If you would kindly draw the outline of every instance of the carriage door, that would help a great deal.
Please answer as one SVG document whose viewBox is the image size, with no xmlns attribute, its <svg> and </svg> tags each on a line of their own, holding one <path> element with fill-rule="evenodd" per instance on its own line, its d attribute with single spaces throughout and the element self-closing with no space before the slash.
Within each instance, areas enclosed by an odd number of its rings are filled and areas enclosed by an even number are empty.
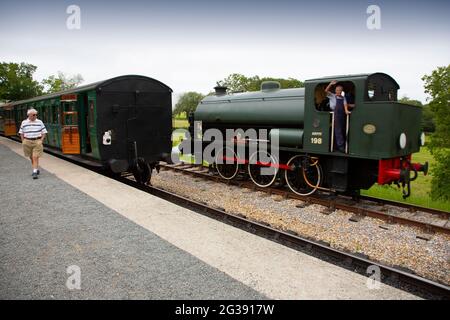
<svg viewBox="0 0 450 320">
<path fill-rule="evenodd" d="M 62 139 L 62 152 L 65 154 L 80 154 L 80 140 L 78 122 L 78 113 L 75 111 L 64 111 L 63 114 Z"/>
<path fill-rule="evenodd" d="M 5 136 L 13 136 L 17 134 L 16 126 L 13 114 L 13 110 L 12 107 L 8 107 L 6 108 L 5 109 L 4 128 L 4 132 Z"/>
<path fill-rule="evenodd" d="M 80 154 L 80 135 L 78 121 L 78 112 L 76 111 L 76 107 L 77 95 L 73 94 L 69 94 L 61 96 L 62 112 L 62 123 L 61 130 L 62 140 L 61 146 L 63 154 Z"/>
</svg>

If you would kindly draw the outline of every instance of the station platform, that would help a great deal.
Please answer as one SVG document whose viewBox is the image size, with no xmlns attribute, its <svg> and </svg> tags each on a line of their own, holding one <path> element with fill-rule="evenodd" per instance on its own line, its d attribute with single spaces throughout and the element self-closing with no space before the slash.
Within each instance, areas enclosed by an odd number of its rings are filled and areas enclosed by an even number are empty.
<svg viewBox="0 0 450 320">
<path fill-rule="evenodd" d="M 410 293 L 382 284 L 378 289 L 368 288 L 366 277 L 217 221 L 130 187 L 71 163 L 46 154 L 41 159 L 40 179 L 32 180 L 30 161 L 23 156 L 21 145 L 0 136 L 0 299 L 420 299 Z M 81 281 L 78 289 L 67 285 L 72 276 L 73 265 L 78 268 Z"/>
</svg>

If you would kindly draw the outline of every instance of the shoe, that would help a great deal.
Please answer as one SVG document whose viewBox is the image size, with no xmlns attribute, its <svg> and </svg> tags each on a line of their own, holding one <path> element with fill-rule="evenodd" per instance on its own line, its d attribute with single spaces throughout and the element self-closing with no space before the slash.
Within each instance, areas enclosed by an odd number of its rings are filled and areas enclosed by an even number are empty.
<svg viewBox="0 0 450 320">
<path fill-rule="evenodd" d="M 38 169 L 37 171 L 37 175 L 39 175 L 40 174 L 40 170 Z"/>
<path fill-rule="evenodd" d="M 33 179 L 38 179 L 38 175 L 37 172 L 33 172 L 32 175 Z"/>
</svg>

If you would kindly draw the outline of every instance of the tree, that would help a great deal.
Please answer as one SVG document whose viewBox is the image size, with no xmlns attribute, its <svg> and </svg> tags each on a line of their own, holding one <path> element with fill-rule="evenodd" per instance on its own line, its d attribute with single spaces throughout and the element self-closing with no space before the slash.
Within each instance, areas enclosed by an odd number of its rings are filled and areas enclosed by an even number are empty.
<svg viewBox="0 0 450 320">
<path fill-rule="evenodd" d="M 436 161 L 435 167 L 433 173 L 431 193 L 431 197 L 434 199 L 450 200 L 450 133 L 450 82 L 450 65 L 444 67 L 440 67 L 435 70 L 429 75 L 425 75 L 422 79 L 425 84 L 425 92 L 431 96 L 430 107 L 435 116 L 435 121 L 436 129 L 428 146 L 429 149 Z"/>
<path fill-rule="evenodd" d="M 434 114 L 431 109 L 429 105 L 423 105 L 421 101 L 417 100 L 413 100 L 407 97 L 408 96 L 403 96 L 399 101 L 399 102 L 408 104 L 422 107 L 422 115 L 421 130 L 425 132 L 434 132 L 435 130 Z"/>
<path fill-rule="evenodd" d="M 187 115 L 191 112 L 195 111 L 195 110 L 197 106 L 204 97 L 205 96 L 200 93 L 194 92 L 186 92 L 181 95 L 177 103 L 173 112 L 174 115 L 177 115 L 185 111 Z"/>
<path fill-rule="evenodd" d="M 250 89 L 253 89 L 255 83 L 259 80 L 259 76 L 247 77 L 241 74 L 235 73 L 231 74 L 227 77 L 222 80 L 216 83 L 220 86 L 226 86 L 229 92 L 250 91 Z M 252 90 L 255 91 L 257 90 Z"/>
<path fill-rule="evenodd" d="M 42 81 L 42 85 L 46 88 L 45 93 L 52 93 L 61 91 L 73 88 L 77 86 L 84 81 L 82 75 L 78 74 L 72 76 L 68 76 L 68 75 L 58 70 L 58 75 L 54 76 L 52 75 Z"/>
<path fill-rule="evenodd" d="M 423 107 L 423 105 L 421 101 L 417 100 L 410 99 L 409 97 L 405 96 L 403 96 L 399 101 L 399 102 L 412 105 L 417 106 Z"/>
<path fill-rule="evenodd" d="M 280 82 L 282 88 L 293 88 L 304 87 L 304 83 L 302 81 L 292 78 L 286 78 L 288 79 L 280 78 L 265 77 L 261 78 L 256 75 L 251 77 L 247 77 L 241 74 L 235 73 L 230 75 L 222 80 L 217 82 L 218 85 L 225 86 L 227 87 L 228 92 L 251 91 L 259 91 L 261 86 L 262 82 L 267 81 L 276 81 Z"/>
<path fill-rule="evenodd" d="M 433 132 L 435 132 L 435 125 L 434 114 L 429 105 L 424 105 L 423 110 L 422 117 L 422 121 L 421 128 L 422 126 L 422 131 L 430 133 Z"/>
<path fill-rule="evenodd" d="M 0 65 L 0 100 L 9 101 L 14 101 L 21 100 L 37 96 L 42 94 L 42 87 L 37 81 L 33 80 L 33 75 L 37 68 L 37 67 L 31 64 L 23 63 L 12 63 L 2 62 Z"/>
</svg>

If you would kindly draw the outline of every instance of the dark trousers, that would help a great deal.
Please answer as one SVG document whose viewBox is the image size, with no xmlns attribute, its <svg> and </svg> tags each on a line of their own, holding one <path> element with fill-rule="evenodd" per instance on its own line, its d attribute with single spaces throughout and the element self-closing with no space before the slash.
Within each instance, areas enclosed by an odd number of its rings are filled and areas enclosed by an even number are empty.
<svg viewBox="0 0 450 320">
<path fill-rule="evenodd" d="M 335 150 L 343 151 L 345 150 L 346 132 L 346 116 L 345 112 L 344 107 L 338 104 L 335 109 L 334 112 L 334 136 Z"/>
</svg>

